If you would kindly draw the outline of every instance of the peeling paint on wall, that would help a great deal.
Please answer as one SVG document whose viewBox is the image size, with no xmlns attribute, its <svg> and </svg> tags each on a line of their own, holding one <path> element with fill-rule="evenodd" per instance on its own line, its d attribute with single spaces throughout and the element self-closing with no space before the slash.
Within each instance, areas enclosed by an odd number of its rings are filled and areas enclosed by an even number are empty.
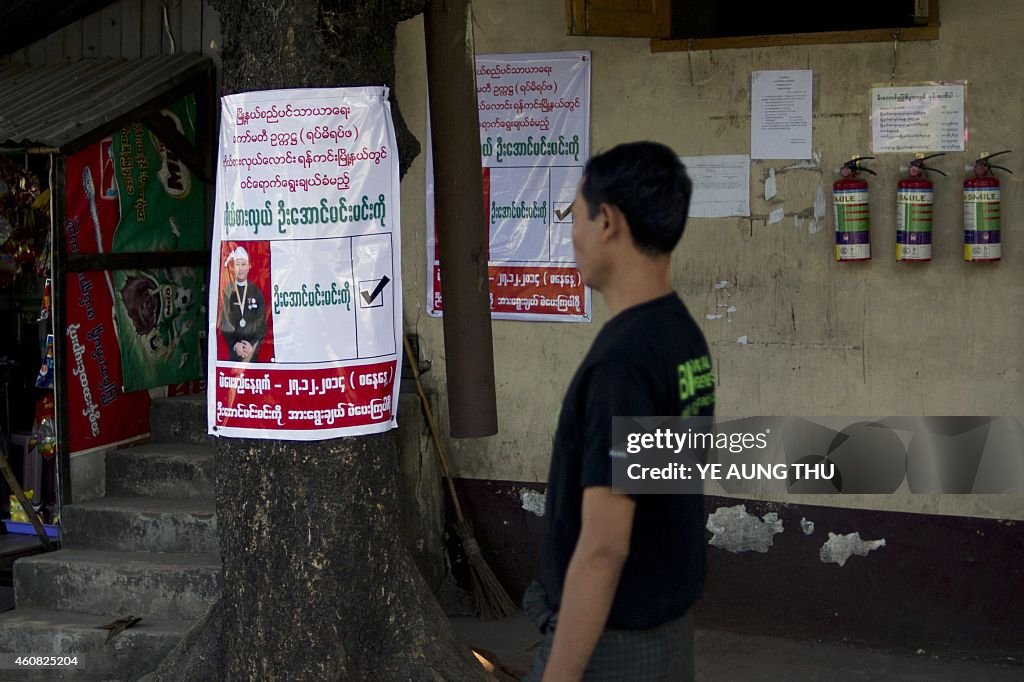
<svg viewBox="0 0 1024 682">
<path fill-rule="evenodd" d="M 765 200 L 771 200 L 777 193 L 777 182 L 774 168 L 769 168 L 767 177 L 764 183 L 764 194 Z"/>
<path fill-rule="evenodd" d="M 782 168 L 779 172 L 785 172 L 795 170 L 801 170 L 816 171 L 820 172 L 820 153 L 814 152 L 815 160 L 801 160 Z"/>
<path fill-rule="evenodd" d="M 731 287 L 731 283 L 726 280 L 720 280 L 715 283 L 714 288 L 717 289 L 725 289 Z"/>
<path fill-rule="evenodd" d="M 783 523 L 775 512 L 768 513 L 761 519 L 746 511 L 745 504 L 732 507 L 721 507 L 709 516 L 705 527 L 715 535 L 709 540 L 710 545 L 732 552 L 754 551 L 766 553 L 772 545 L 774 535 L 783 532 Z"/>
<path fill-rule="evenodd" d="M 861 540 L 859 532 L 843 535 L 839 535 L 829 532 L 829 538 L 822 546 L 819 553 L 820 559 L 823 563 L 836 563 L 843 567 L 851 555 L 865 556 L 870 552 L 886 545 L 885 539 L 875 540 Z"/>
<path fill-rule="evenodd" d="M 826 197 L 823 185 L 817 187 L 814 204 L 814 219 L 809 228 L 809 234 L 815 234 L 821 231 L 822 227 L 821 222 L 825 215 L 826 211 Z"/>
<path fill-rule="evenodd" d="M 814 523 L 802 517 L 800 523 L 802 531 L 805 535 L 809 535 L 813 534 L 814 530 Z"/>
<path fill-rule="evenodd" d="M 522 508 L 540 517 L 544 515 L 546 496 L 544 493 L 529 489 L 521 489 L 520 495 L 522 502 Z"/>
</svg>

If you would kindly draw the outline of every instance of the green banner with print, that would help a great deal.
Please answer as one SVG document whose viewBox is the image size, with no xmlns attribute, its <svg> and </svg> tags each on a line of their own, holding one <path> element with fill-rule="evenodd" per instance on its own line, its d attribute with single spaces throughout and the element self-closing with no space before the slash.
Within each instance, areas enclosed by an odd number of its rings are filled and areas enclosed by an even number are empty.
<svg viewBox="0 0 1024 682">
<path fill-rule="evenodd" d="M 188 381 L 200 377 L 204 369 L 201 348 L 206 325 L 206 277 L 203 268 L 176 268 L 168 269 L 115 271 L 114 278 L 118 340 L 122 359 L 124 391 L 132 391 Z M 113 237 L 112 251 L 152 253 L 206 249 L 205 210 L 205 188 L 167 144 L 142 123 L 133 123 L 114 133 L 110 149 L 120 209 L 120 219 Z M 196 141 L 195 100 L 190 96 L 156 113 L 192 145 Z"/>
</svg>

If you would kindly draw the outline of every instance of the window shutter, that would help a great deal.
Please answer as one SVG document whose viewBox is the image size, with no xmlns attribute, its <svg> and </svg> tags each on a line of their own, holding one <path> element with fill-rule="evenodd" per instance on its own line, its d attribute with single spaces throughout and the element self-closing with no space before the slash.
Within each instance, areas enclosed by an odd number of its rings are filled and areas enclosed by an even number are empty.
<svg viewBox="0 0 1024 682">
<path fill-rule="evenodd" d="M 671 36 L 671 0 L 566 0 L 567 30 L 569 35 L 586 36 L 602 36 L 656 38 L 663 38 Z"/>
</svg>

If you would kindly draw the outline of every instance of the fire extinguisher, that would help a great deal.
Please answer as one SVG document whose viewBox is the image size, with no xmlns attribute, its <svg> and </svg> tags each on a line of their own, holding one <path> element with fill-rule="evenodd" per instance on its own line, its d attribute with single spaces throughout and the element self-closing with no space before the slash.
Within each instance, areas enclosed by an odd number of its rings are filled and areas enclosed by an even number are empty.
<svg viewBox="0 0 1024 682">
<path fill-rule="evenodd" d="M 897 184 L 896 247 L 897 262 L 926 262 L 931 260 L 932 250 L 933 198 L 934 193 L 933 184 L 925 175 L 925 171 L 933 171 L 945 176 L 943 172 L 925 165 L 925 160 L 944 155 L 939 153 L 926 156 L 919 153 L 910 163 L 907 176 L 901 179 Z"/>
<path fill-rule="evenodd" d="M 963 186 L 964 216 L 964 260 L 970 262 L 998 262 L 1001 258 L 1001 231 L 1000 182 L 990 171 L 995 168 L 1012 173 L 1010 169 L 989 163 L 993 157 L 1010 152 L 1009 149 L 992 154 L 984 153 L 974 163 L 972 176 L 966 179 Z"/>
<path fill-rule="evenodd" d="M 835 254 L 836 261 L 845 262 L 871 260 L 870 243 L 869 189 L 867 180 L 857 176 L 862 171 L 873 175 L 877 175 L 874 171 L 860 165 L 862 161 L 875 158 L 854 156 L 840 168 L 840 178 L 833 183 L 833 193 L 836 237 Z"/>
</svg>

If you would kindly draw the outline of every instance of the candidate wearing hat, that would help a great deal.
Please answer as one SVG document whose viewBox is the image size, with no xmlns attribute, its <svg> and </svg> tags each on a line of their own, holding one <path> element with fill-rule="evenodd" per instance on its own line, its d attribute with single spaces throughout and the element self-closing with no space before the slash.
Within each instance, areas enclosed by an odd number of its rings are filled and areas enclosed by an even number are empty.
<svg viewBox="0 0 1024 682">
<path fill-rule="evenodd" d="M 250 261 L 248 253 L 242 246 L 237 246 L 227 257 L 224 263 L 231 273 L 231 282 L 226 289 L 222 298 L 219 330 L 226 343 L 230 360 L 238 362 L 252 362 L 256 360 L 257 350 L 267 331 L 266 308 L 263 295 L 257 286 L 248 279 Z"/>
</svg>

